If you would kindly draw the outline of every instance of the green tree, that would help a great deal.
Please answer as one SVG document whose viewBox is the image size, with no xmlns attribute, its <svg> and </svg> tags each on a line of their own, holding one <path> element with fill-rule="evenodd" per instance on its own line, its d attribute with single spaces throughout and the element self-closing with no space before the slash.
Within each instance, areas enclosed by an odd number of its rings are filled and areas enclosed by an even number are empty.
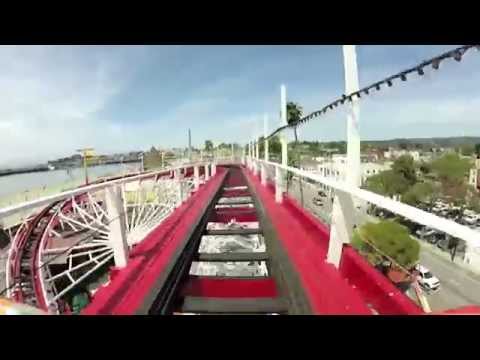
<svg viewBox="0 0 480 360">
<path fill-rule="evenodd" d="M 269 146 L 269 158 L 271 159 L 280 158 L 281 154 L 281 144 L 280 140 L 278 136 L 274 136 L 268 140 Z M 262 135 L 259 140 L 259 149 L 260 157 L 264 157 L 264 138 Z"/>
<path fill-rule="evenodd" d="M 430 173 L 431 171 L 431 164 L 424 161 L 421 161 L 419 165 L 418 166 L 421 173 L 425 175 Z"/>
<path fill-rule="evenodd" d="M 420 182 L 415 184 L 406 191 L 402 196 L 402 202 L 410 205 L 415 206 L 422 202 L 431 202 L 436 194 L 434 185 L 430 182 Z"/>
<path fill-rule="evenodd" d="M 472 162 L 468 159 L 462 159 L 457 153 L 448 153 L 432 162 L 432 169 L 441 185 L 441 190 L 442 195 L 457 204 L 464 204 L 466 199 L 465 200 L 468 190 L 468 186 L 466 182 L 466 178 Z"/>
<path fill-rule="evenodd" d="M 375 223 L 367 223 L 355 231 L 352 238 L 352 246 L 358 250 L 362 255 L 366 257 L 369 262 L 375 266 L 386 260 L 385 254 L 392 259 L 398 264 L 405 268 L 409 269 L 417 263 L 419 259 L 420 247 L 417 241 L 410 237 L 409 231 L 405 226 L 401 225 L 394 221 L 386 220 Z"/>
<path fill-rule="evenodd" d="M 464 159 L 460 158 L 458 154 L 452 153 L 448 153 L 437 159 L 433 161 L 431 165 L 433 170 L 436 174 L 440 181 L 459 181 L 464 180 L 471 166 L 469 159 Z"/>
<path fill-rule="evenodd" d="M 301 118 L 303 110 L 299 104 L 291 101 L 287 103 L 287 123 L 290 124 L 297 124 Z M 294 167 L 299 167 L 300 161 L 300 152 L 298 148 L 298 141 L 297 126 L 295 125 L 293 128 L 294 132 L 295 142 L 289 157 L 288 161 L 288 165 Z M 288 173 L 287 180 L 287 193 L 292 180 L 293 174 Z M 302 181 L 300 181 L 300 187 L 301 203 L 303 206 L 303 190 Z"/>
<path fill-rule="evenodd" d="M 210 152 L 213 150 L 213 142 L 210 140 L 206 140 L 205 143 L 205 151 Z"/>
<path fill-rule="evenodd" d="M 475 153 L 478 155 L 480 155 L 480 143 L 479 143 L 475 145 Z"/>
<path fill-rule="evenodd" d="M 298 122 L 301 118 L 303 110 L 301 106 L 297 103 L 289 101 L 288 103 L 287 101 L 287 122 L 289 125 L 298 123 Z M 294 126 L 293 130 L 294 128 L 295 143 L 298 143 L 297 126 Z"/>
<path fill-rule="evenodd" d="M 409 185 L 415 184 L 417 180 L 416 175 L 416 169 L 414 161 L 412 157 L 408 155 L 402 155 L 393 163 L 392 170 L 396 175 L 401 176 L 406 180 Z"/>
<path fill-rule="evenodd" d="M 469 144 L 464 144 L 460 146 L 460 153 L 465 156 L 469 156 L 473 155 L 476 149 L 473 145 Z"/>
<path fill-rule="evenodd" d="M 369 177 L 366 182 L 365 188 L 373 192 L 386 196 L 391 196 L 395 195 L 402 194 L 407 191 L 410 185 L 409 183 L 403 176 L 396 173 L 392 170 L 386 170 L 376 175 Z"/>
</svg>

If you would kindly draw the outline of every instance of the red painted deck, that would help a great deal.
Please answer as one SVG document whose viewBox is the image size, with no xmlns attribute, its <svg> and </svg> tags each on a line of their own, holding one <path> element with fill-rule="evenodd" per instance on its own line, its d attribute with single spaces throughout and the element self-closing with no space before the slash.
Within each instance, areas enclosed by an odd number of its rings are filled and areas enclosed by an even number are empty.
<svg viewBox="0 0 480 360">
<path fill-rule="evenodd" d="M 186 284 L 182 292 L 184 296 L 191 296 L 214 297 L 220 298 L 259 297 L 275 297 L 278 295 L 275 283 L 272 278 L 244 279 L 236 279 L 208 277 L 201 277 L 191 276 L 189 280 Z"/>
<path fill-rule="evenodd" d="M 328 248 L 329 229 L 311 214 L 299 206 L 296 201 L 285 195 L 282 205 L 275 202 L 274 187 L 270 184 L 266 187 L 261 185 L 259 177 L 254 176 L 250 171 L 244 169 L 244 172 L 256 191 L 277 232 L 279 238 L 288 254 L 291 261 L 299 274 L 304 288 L 310 300 L 313 309 L 316 314 L 371 314 L 368 304 L 381 314 L 423 314 L 422 310 L 403 294 L 380 273 L 373 268 L 359 255 L 352 248 L 346 247 L 342 255 L 342 260 L 339 271 L 332 265 L 326 262 L 326 256 Z"/>
<path fill-rule="evenodd" d="M 372 314 L 371 307 L 381 314 L 423 314 L 422 310 L 416 305 L 379 272 L 373 268 L 353 249 L 348 246 L 344 248 L 339 269 L 325 262 L 328 247 L 329 229 L 311 214 L 303 209 L 291 198 L 285 196 L 283 204 L 276 204 L 273 185 L 262 186 L 259 179 L 243 168 L 242 170 L 256 193 L 276 231 L 280 242 L 298 274 L 303 288 L 315 314 Z M 134 314 L 146 297 L 160 274 L 164 272 L 174 253 L 186 239 L 193 223 L 202 213 L 203 209 L 211 195 L 216 192 L 225 178 L 226 170 L 217 166 L 217 174 L 194 194 L 130 253 L 130 262 L 126 268 L 115 271 L 110 284 L 98 290 L 91 304 L 84 310 L 82 314 Z M 264 279 L 246 280 L 229 280 L 193 277 L 184 286 L 182 291 L 185 295 L 213 297 L 239 297 L 243 296 L 272 297 L 278 294 L 273 282 Z M 256 221 L 255 213 L 247 212 L 239 215 L 238 210 L 223 209 L 213 213 L 209 221 L 226 222 L 234 216 L 241 221 Z M 478 313 L 479 307 L 468 307 L 463 309 L 451 310 L 445 314 Z M 235 186 L 234 182 L 227 186 Z"/>
<path fill-rule="evenodd" d="M 205 205 L 212 194 L 218 190 L 226 174 L 226 169 L 218 167 L 216 175 L 212 178 L 178 208 L 161 224 L 153 231 L 130 253 L 128 266 L 123 269 L 116 271 L 110 284 L 98 290 L 89 306 L 81 313 L 85 315 L 100 314 L 134 314 L 146 297 L 158 277 L 165 269 L 175 251 L 186 238 L 194 222 L 202 213 L 202 208 L 199 204 Z"/>
</svg>

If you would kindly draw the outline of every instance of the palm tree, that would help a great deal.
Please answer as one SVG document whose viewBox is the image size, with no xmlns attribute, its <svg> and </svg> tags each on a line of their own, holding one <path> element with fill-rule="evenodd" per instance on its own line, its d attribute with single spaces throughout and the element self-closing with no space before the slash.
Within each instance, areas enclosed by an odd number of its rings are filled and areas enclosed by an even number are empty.
<svg viewBox="0 0 480 360">
<path fill-rule="evenodd" d="M 298 141 L 297 126 L 299 120 L 301 119 L 303 110 L 301 106 L 297 103 L 289 101 L 287 104 L 287 123 L 290 125 L 295 124 L 294 129 L 295 144 L 294 149 L 297 150 Z M 300 153 L 297 151 L 298 158 L 293 160 L 291 165 L 293 166 L 297 165 L 300 166 Z M 302 207 L 304 203 L 303 192 L 303 188 L 301 178 L 300 179 L 300 189 L 301 201 Z M 288 175 L 287 180 L 287 193 L 289 186 L 292 177 Z"/>
</svg>

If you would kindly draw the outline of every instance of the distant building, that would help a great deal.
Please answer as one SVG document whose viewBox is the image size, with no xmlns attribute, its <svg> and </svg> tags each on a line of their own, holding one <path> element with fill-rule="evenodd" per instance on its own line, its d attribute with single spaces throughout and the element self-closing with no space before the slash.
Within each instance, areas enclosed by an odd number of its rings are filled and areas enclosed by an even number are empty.
<svg viewBox="0 0 480 360">
<path fill-rule="evenodd" d="M 302 161 L 301 166 L 303 170 L 314 172 L 322 176 L 338 181 L 345 181 L 347 172 L 347 156 L 342 154 L 336 154 L 326 157 L 318 157 L 313 160 L 306 161 Z M 383 171 L 390 170 L 392 162 L 374 162 L 369 160 L 376 158 L 369 155 L 361 155 L 361 173 L 362 185 L 368 177 L 376 175 Z"/>
<path fill-rule="evenodd" d="M 399 158 L 399 157 L 404 155 L 408 155 L 412 157 L 414 161 L 419 161 L 420 159 L 420 152 L 418 151 L 400 150 L 389 149 L 389 150 L 384 152 L 384 157 L 387 159 L 393 160 Z"/>
<path fill-rule="evenodd" d="M 479 179 L 480 173 L 480 160 L 478 157 L 475 161 L 475 163 L 474 168 L 470 169 L 469 178 L 469 185 L 473 186 L 475 189 L 479 190 L 480 186 L 480 177 Z"/>
</svg>

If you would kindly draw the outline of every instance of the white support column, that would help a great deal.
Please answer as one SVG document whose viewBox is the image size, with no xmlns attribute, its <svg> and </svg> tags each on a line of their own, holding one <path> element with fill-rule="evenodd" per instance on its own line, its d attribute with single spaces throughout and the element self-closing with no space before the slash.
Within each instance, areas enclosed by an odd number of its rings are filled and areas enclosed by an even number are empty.
<svg viewBox="0 0 480 360">
<path fill-rule="evenodd" d="M 128 257 L 128 248 L 125 218 L 122 214 L 123 210 L 123 202 L 121 188 L 118 186 L 112 186 L 105 189 L 106 207 L 109 220 L 109 233 L 108 238 L 114 252 L 114 262 L 116 267 L 121 268 L 125 267 L 127 265 Z"/>
<path fill-rule="evenodd" d="M 269 142 L 267 138 L 268 134 L 268 117 L 266 113 L 264 116 L 264 157 L 265 161 L 269 161 Z"/>
<path fill-rule="evenodd" d="M 200 166 L 196 165 L 194 167 L 194 190 L 197 191 L 199 189 L 200 185 L 199 171 L 199 167 Z"/>
<path fill-rule="evenodd" d="M 354 206 L 351 195 L 337 190 L 335 193 L 332 210 L 329 245 L 327 256 L 327 262 L 332 264 L 338 268 L 339 267 L 342 254 L 343 244 L 350 243 L 350 240 L 353 233 L 354 219 Z"/>
<path fill-rule="evenodd" d="M 283 198 L 282 189 L 282 171 L 277 165 L 275 168 L 275 201 L 278 203 L 282 203 Z"/>
<path fill-rule="evenodd" d="M 348 170 L 346 178 L 347 183 L 357 187 L 361 186 L 360 151 L 359 116 L 359 100 L 355 96 L 349 106 L 349 111 L 347 117 L 347 168 Z M 343 48 L 345 77 L 345 91 L 347 95 L 359 90 L 358 70 L 357 63 L 355 45 L 344 45 Z"/>
<path fill-rule="evenodd" d="M 287 125 L 287 104 L 286 89 L 285 85 L 281 85 L 281 126 Z M 287 141 L 286 134 L 285 130 L 280 133 L 280 138 L 282 150 L 282 165 L 287 167 L 288 163 L 288 146 Z"/>
<path fill-rule="evenodd" d="M 214 161 L 211 165 L 211 170 L 212 168 L 211 173 L 212 171 L 211 175 L 212 177 L 216 175 L 216 164 Z"/>
</svg>

